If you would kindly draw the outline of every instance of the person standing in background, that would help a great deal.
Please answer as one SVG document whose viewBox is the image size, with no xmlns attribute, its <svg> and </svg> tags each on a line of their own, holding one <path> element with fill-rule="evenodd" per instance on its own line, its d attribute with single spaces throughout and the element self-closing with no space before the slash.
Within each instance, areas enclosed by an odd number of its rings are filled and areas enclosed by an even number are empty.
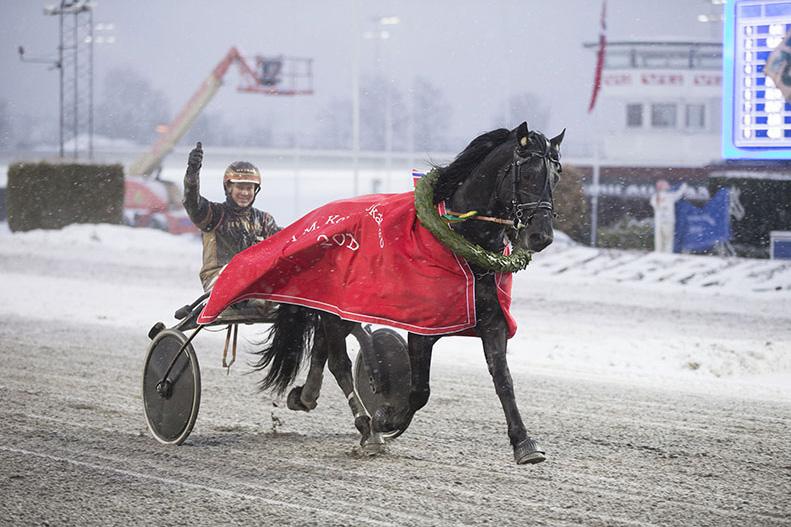
<svg viewBox="0 0 791 527">
<path fill-rule="evenodd" d="M 687 189 L 687 185 L 683 182 L 676 190 L 671 190 L 669 183 L 665 179 L 661 179 L 656 182 L 656 190 L 649 200 L 654 210 L 654 252 L 673 253 L 675 225 L 675 203 L 682 198 Z"/>
</svg>

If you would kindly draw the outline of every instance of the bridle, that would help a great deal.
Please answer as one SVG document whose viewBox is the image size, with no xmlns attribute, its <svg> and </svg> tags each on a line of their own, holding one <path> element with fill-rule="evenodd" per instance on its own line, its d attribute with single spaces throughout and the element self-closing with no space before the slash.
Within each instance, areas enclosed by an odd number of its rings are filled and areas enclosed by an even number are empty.
<svg viewBox="0 0 791 527">
<path fill-rule="evenodd" d="M 550 180 L 550 162 L 560 162 L 556 153 L 552 151 L 551 144 L 545 137 L 541 135 L 542 145 L 531 145 L 530 141 L 526 145 L 515 148 L 513 156 L 513 161 L 498 172 L 495 185 L 496 195 L 501 195 L 500 191 L 509 175 L 512 176 L 511 201 L 505 203 L 506 213 L 506 218 L 479 215 L 473 212 L 462 214 L 448 210 L 445 217 L 449 222 L 461 221 L 469 219 L 501 224 L 510 227 L 513 232 L 517 233 L 531 223 L 535 215 L 541 210 L 548 210 L 554 217 L 552 187 Z M 518 186 L 524 177 L 522 173 L 526 164 L 534 158 L 539 158 L 543 160 L 545 178 L 543 188 L 537 201 L 518 202 Z"/>
<path fill-rule="evenodd" d="M 546 210 L 553 214 L 553 203 L 552 186 L 549 179 L 550 171 L 550 162 L 559 162 L 558 158 L 553 154 L 549 141 L 541 135 L 543 142 L 543 148 L 530 148 L 530 142 L 526 146 L 515 149 L 512 163 L 503 168 L 498 175 L 495 187 L 498 195 L 509 173 L 512 177 L 512 196 L 510 202 L 506 204 L 506 215 L 511 218 L 507 220 L 497 218 L 499 222 L 510 226 L 517 232 L 531 223 L 535 215 L 541 210 Z M 534 158 L 542 158 L 544 167 L 544 186 L 537 201 L 518 202 L 518 186 L 524 177 L 522 173 L 526 164 Z"/>
</svg>

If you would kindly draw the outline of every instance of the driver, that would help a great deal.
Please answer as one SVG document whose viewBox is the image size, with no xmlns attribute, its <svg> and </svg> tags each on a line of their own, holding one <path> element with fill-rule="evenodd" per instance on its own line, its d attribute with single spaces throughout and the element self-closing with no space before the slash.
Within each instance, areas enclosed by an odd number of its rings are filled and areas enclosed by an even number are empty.
<svg viewBox="0 0 791 527">
<path fill-rule="evenodd" d="M 202 145 L 199 141 L 189 155 L 187 169 L 184 180 L 184 193 L 183 204 L 191 220 L 202 233 L 203 249 L 203 263 L 200 272 L 200 278 L 205 292 L 211 290 L 221 270 L 235 254 L 267 238 L 281 230 L 270 213 L 251 207 L 260 189 L 261 179 L 259 171 L 253 164 L 243 161 L 235 161 L 227 167 L 224 174 L 223 183 L 226 198 L 223 203 L 212 202 L 201 196 L 199 175 L 203 157 Z"/>
</svg>

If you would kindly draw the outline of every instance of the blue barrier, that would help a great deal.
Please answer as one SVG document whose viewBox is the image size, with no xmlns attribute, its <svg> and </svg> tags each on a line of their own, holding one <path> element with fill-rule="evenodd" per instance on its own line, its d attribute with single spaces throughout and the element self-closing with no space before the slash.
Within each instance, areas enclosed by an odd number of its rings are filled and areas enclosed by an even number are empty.
<svg viewBox="0 0 791 527">
<path fill-rule="evenodd" d="M 678 201 L 675 206 L 674 252 L 696 253 L 710 251 L 719 243 L 730 241 L 731 235 L 729 212 L 729 189 L 720 189 L 702 208 L 698 207 L 683 199 Z"/>
</svg>

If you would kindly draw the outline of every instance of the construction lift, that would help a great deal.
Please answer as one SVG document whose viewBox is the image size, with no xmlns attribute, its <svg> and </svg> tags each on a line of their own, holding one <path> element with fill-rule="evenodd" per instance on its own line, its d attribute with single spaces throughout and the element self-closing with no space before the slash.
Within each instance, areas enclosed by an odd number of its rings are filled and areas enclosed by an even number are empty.
<svg viewBox="0 0 791 527">
<path fill-rule="evenodd" d="M 233 46 L 215 67 L 179 112 L 171 123 L 161 128 L 159 137 L 150 150 L 136 160 L 129 166 L 126 180 L 124 206 L 126 223 L 136 226 L 154 227 L 177 233 L 194 231 L 194 227 L 184 213 L 181 203 L 181 190 L 177 184 L 159 178 L 163 160 L 192 126 L 196 119 L 218 91 L 228 70 L 235 64 L 241 81 L 236 90 L 240 92 L 279 96 L 311 95 L 313 91 L 312 78 L 312 59 L 280 56 L 254 56 L 247 59 Z"/>
</svg>

